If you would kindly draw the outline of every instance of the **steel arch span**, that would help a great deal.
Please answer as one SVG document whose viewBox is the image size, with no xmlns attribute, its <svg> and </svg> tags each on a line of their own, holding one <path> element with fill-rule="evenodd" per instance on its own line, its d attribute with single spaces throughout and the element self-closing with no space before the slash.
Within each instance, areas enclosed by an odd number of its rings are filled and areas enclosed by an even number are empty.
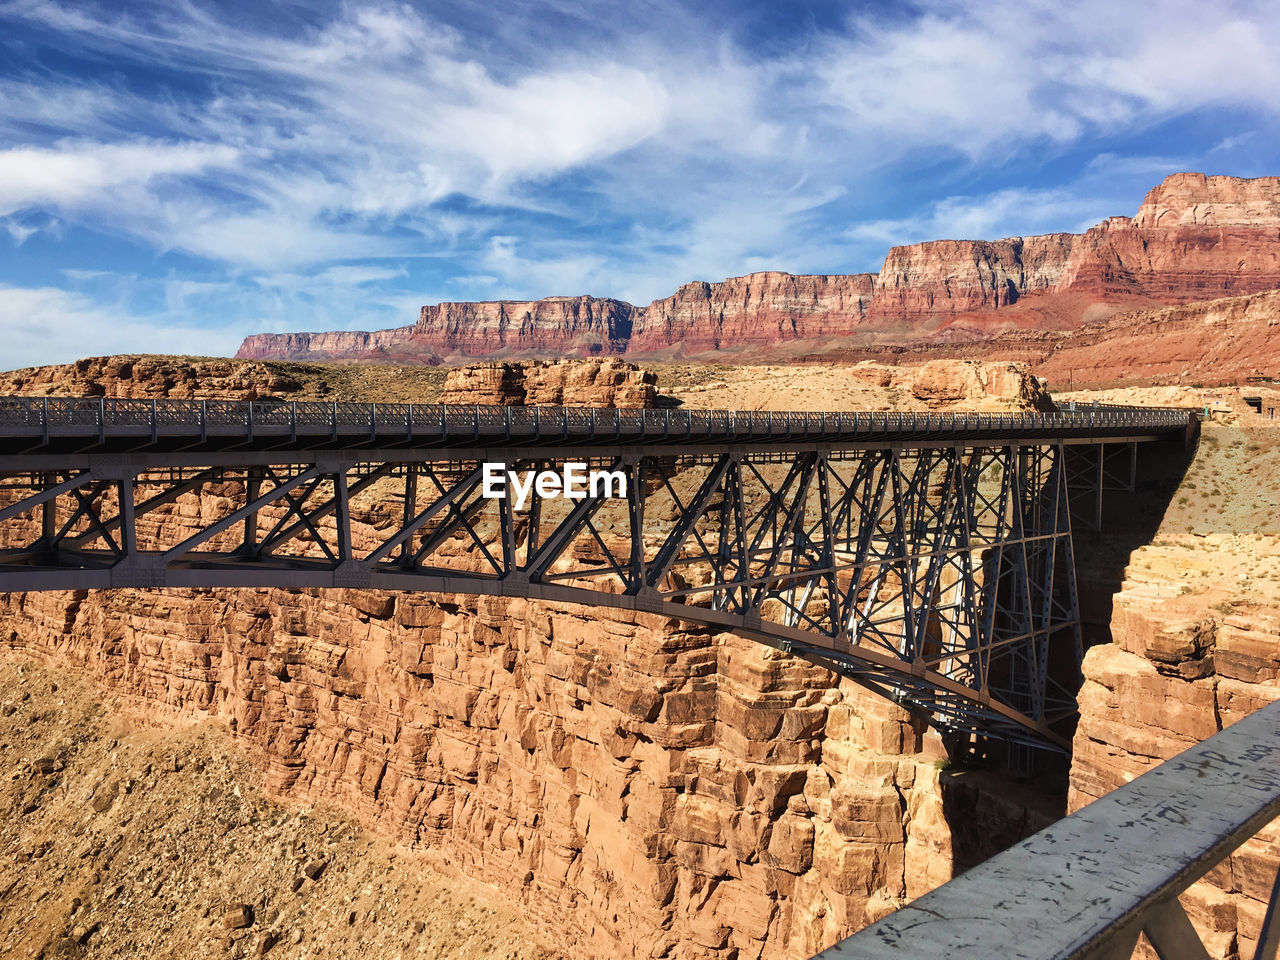
<svg viewBox="0 0 1280 960">
<path fill-rule="evenodd" d="M 116 431 L 102 401 L 71 401 L 68 415 L 22 401 L 8 423 L 0 399 L 0 591 L 129 587 L 347 587 L 513 596 L 649 612 L 738 633 L 822 664 L 918 713 L 945 733 L 975 733 L 1038 746 L 1066 747 L 1058 725 L 1074 715 L 1082 647 L 1072 540 L 1067 444 L 1146 441 L 1186 428 L 1186 414 L 1169 410 L 1158 424 L 1148 413 L 1092 425 L 1079 415 L 919 417 L 860 421 L 852 414 L 805 415 L 803 428 L 750 414 L 720 417 L 726 436 L 694 437 L 697 412 L 672 415 L 653 411 L 592 412 L 588 434 L 572 436 L 585 415 L 553 409 L 532 414 L 532 436 L 513 436 L 511 411 L 485 411 L 485 427 L 506 431 L 499 442 L 481 436 L 481 408 L 464 410 L 457 438 L 444 407 L 427 413 L 433 444 L 416 437 L 413 407 L 404 416 L 410 443 L 394 449 L 376 431 L 388 408 L 361 408 L 353 418 L 363 445 L 349 440 L 334 404 L 329 438 L 299 439 L 311 426 L 292 408 L 282 427 L 279 405 L 239 404 L 248 422 L 220 435 L 204 404 L 198 425 L 154 404 L 133 408 Z M 525 498 L 492 482 L 495 471 L 561 473 L 570 462 L 610 474 L 613 482 L 562 497 L 551 483 L 524 486 Z M 1105 457 L 1099 444 L 1097 479 L 1101 491 Z M 98 421 L 83 417 L 96 402 Z M 718 416 L 704 413 L 710 434 Z"/>
</svg>

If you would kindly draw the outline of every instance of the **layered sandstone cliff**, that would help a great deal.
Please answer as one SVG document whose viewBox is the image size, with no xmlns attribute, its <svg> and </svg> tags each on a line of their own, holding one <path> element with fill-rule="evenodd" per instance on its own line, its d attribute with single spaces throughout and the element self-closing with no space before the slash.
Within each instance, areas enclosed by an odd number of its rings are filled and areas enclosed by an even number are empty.
<svg viewBox="0 0 1280 960">
<path fill-rule="evenodd" d="M 1123 308 L 1177 304 L 1280 288 L 1280 232 L 1276 230 L 1280 198 L 1280 177 L 1247 179 L 1177 173 L 1149 192 L 1135 217 L 1113 216 L 1081 235 L 1063 234 L 1008 238 L 1000 241 L 942 240 L 892 248 L 878 274 L 808 275 L 762 272 L 713 283 L 696 281 L 644 307 L 593 297 L 555 297 L 529 302 L 447 303 L 423 307 L 416 325 L 371 333 L 256 335 L 245 340 L 237 356 L 251 358 L 394 360 L 433 363 L 442 358 L 630 354 L 635 356 L 788 357 L 837 347 L 882 349 L 903 344 L 982 340 L 1009 330 L 1062 330 Z"/>
<path fill-rule="evenodd" d="M 369 332 L 361 331 L 331 331 L 310 333 L 258 334 L 248 336 L 235 356 L 239 358 L 286 360 L 362 360 L 384 362 L 436 364 L 442 361 L 438 353 L 442 342 L 426 335 L 415 325 L 397 328 Z"/>
<path fill-rule="evenodd" d="M 438 369 L 420 366 L 388 366 L 368 364 L 320 364 L 270 360 L 256 361 L 132 354 L 83 358 L 71 363 L 0 372 L 0 395 L 12 395 L 135 398 L 248 399 L 271 397 L 304 400 L 330 399 L 357 395 L 370 402 L 436 403 L 446 374 Z"/>
<path fill-rule="evenodd" d="M 943 317 L 1011 306 L 1028 294 L 1056 289 L 1076 237 L 1067 233 L 988 242 L 943 240 L 892 248 L 875 282 L 875 296 L 870 313 L 873 321 L 917 326 Z"/>
<path fill-rule="evenodd" d="M 510 601 L 361 594 L 302 594 L 280 591 L 123 591 L 88 595 L 43 594 L 2 600 L 5 643 L 89 671 L 103 683 L 141 698 L 159 721 L 193 714 L 219 716 L 259 752 L 269 791 L 302 801 L 339 801 L 371 828 L 405 846 L 428 850 L 501 888 L 579 957 L 804 957 L 950 876 L 952 835 L 946 804 L 964 801 L 962 783 L 948 797 L 930 757 L 918 755 L 920 732 L 892 707 L 837 685 L 827 673 L 736 640 L 652 619 L 599 619 L 580 609 Z M 1002 820 L 1007 842 L 1037 822 L 1009 806 L 985 810 L 991 830 Z"/>
<path fill-rule="evenodd" d="M 1167 228 L 1196 225 L 1216 227 L 1246 226 L 1260 229 L 1280 227 L 1280 177 L 1264 177 L 1249 179 L 1224 176 L 1208 176 L 1198 173 L 1177 173 L 1169 176 L 1148 194 L 1134 219 L 1134 225 L 1141 228 L 1158 227 Z"/>
<path fill-rule="evenodd" d="M 1122 313 L 1043 342 L 1044 352 L 1035 362 L 1036 371 L 1055 384 L 1124 381 L 1140 382 L 1207 383 L 1232 382 L 1255 374 L 1280 375 L 1280 291 L 1269 291 L 1245 297 L 1230 297 L 1166 308 Z"/>
<path fill-rule="evenodd" d="M 449 404 L 495 404 L 507 406 L 567 406 L 613 408 L 653 408 L 657 400 L 656 375 L 624 361 L 610 358 L 590 361 L 521 361 L 485 363 L 456 368 L 449 371 L 439 401 Z"/>
<path fill-rule="evenodd" d="M 658 353 L 678 345 L 682 351 L 738 351 L 742 348 L 841 335 L 864 320 L 874 292 L 875 278 L 870 274 L 838 276 L 796 276 L 779 272 L 763 272 L 714 283 L 696 282 L 683 285 L 674 295 L 655 301 L 638 314 L 632 337 L 624 346 L 630 353 Z"/>
</svg>

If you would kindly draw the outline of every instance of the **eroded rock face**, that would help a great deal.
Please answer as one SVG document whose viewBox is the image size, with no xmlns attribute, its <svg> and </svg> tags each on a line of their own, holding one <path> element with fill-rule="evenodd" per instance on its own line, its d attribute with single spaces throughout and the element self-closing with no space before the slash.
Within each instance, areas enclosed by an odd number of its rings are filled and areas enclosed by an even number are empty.
<svg viewBox="0 0 1280 960">
<path fill-rule="evenodd" d="M 1079 694 L 1080 723 L 1074 740 L 1068 806 L 1071 812 L 1129 781 L 1280 696 L 1280 604 L 1265 598 L 1225 600 L 1220 585 L 1201 594 L 1193 584 L 1216 576 L 1225 564 L 1235 570 L 1236 558 L 1214 549 L 1202 554 L 1195 543 L 1142 547 L 1115 599 L 1111 628 L 1113 642 L 1091 648 L 1084 661 L 1085 682 Z M 1272 823 L 1181 897 L 1213 958 L 1253 955 L 1276 870 L 1275 844 L 1280 841 L 1280 823 Z"/>
<path fill-rule="evenodd" d="M 507 350 L 528 353 L 575 354 L 581 352 L 620 352 L 630 335 L 636 307 L 618 300 L 578 296 L 574 297 L 553 297 L 526 302 L 447 303 L 422 307 L 415 331 L 425 339 L 437 341 L 466 356 L 483 356 Z"/>
<path fill-rule="evenodd" d="M 137 398 L 169 397 L 180 398 L 242 398 L 282 395 L 298 389 L 298 381 L 260 362 L 247 363 L 215 359 L 186 360 L 181 358 L 140 355 L 118 355 L 82 359 L 73 363 L 23 369 L 0 374 L 0 395 L 26 395 Z"/>
<path fill-rule="evenodd" d="M 689 351 L 739 350 L 746 347 L 839 335 L 862 323 L 873 298 L 874 274 L 797 276 L 774 271 L 751 274 L 714 283 L 696 282 L 683 285 L 673 296 L 655 301 L 638 314 L 632 337 L 623 347 L 632 353 L 661 352 L 677 345 Z"/>
<path fill-rule="evenodd" d="M 1068 233 L 987 242 L 943 240 L 892 248 L 876 280 L 871 320 L 881 323 L 900 322 L 913 324 L 958 314 L 1010 306 L 1029 293 L 1055 289 L 1076 238 Z"/>
<path fill-rule="evenodd" d="M 369 332 L 359 331 L 333 331 L 309 333 L 258 334 L 247 337 L 236 354 L 239 358 L 270 360 L 303 359 L 320 361 L 337 360 L 366 360 L 383 362 L 436 364 L 441 363 L 440 340 L 426 336 L 415 325 L 397 328 Z"/>
<path fill-rule="evenodd" d="M 259 335 L 246 340 L 237 356 L 307 359 L 353 358 L 435 362 L 442 357 L 618 354 L 686 356 L 691 352 L 730 359 L 749 351 L 754 357 L 785 356 L 801 343 L 821 352 L 835 340 L 863 348 L 982 340 L 1012 330 L 1066 330 L 1116 309 L 1178 304 L 1280 288 L 1280 177 L 1246 179 L 1186 173 L 1172 175 L 1148 194 L 1135 217 L 1113 216 L 1081 235 L 1063 234 L 1009 238 L 997 241 L 941 240 L 892 248 L 878 274 L 798 275 L 770 271 L 710 283 L 697 280 L 644 308 L 605 298 L 555 297 L 532 302 L 450 303 L 423 307 L 416 326 L 372 333 Z"/>
<path fill-rule="evenodd" d="M 1035 368 L 1058 388 L 1073 379 L 1078 383 L 1110 381 L 1120 379 L 1191 384 L 1197 382 L 1228 382 L 1264 371 L 1272 375 L 1280 371 L 1280 291 L 1270 291 L 1245 297 L 1231 297 L 1173 307 L 1122 313 L 1055 339 Z"/>
<path fill-rule="evenodd" d="M 1193 225 L 1217 227 L 1243 226 L 1257 228 L 1280 227 L 1280 177 L 1241 178 L 1226 176 L 1206 176 L 1200 173 L 1177 173 L 1169 176 L 1158 186 L 1149 192 L 1133 221 L 1134 226 L 1168 228 Z"/>
<path fill-rule="evenodd" d="M 606 408 L 653 408 L 657 395 L 657 376 L 630 363 L 611 358 L 599 360 L 573 361 L 519 361 L 478 364 L 453 369 L 449 372 L 441 396 L 441 402 L 449 404 L 492 404 L 521 406 L 558 405 Z"/>
<path fill-rule="evenodd" d="M 306 802 L 338 801 L 377 831 L 407 846 L 427 849 L 502 888 L 580 957 L 805 957 L 951 876 L 952 827 L 932 755 L 920 754 L 921 732 L 897 708 L 804 663 L 746 641 L 648 617 L 599 619 L 586 609 L 510 600 L 339 592 L 123 590 L 88 594 L 38 594 L 0 597 L 0 641 L 91 672 L 103 684 L 136 694 L 162 722 L 192 712 L 218 715 L 260 753 L 270 791 Z M 1016 835 L 1046 822 L 1024 814 Z"/>
<path fill-rule="evenodd" d="M 892 366 L 866 361 L 849 368 L 849 375 L 863 383 L 893 391 L 902 391 L 927 409 L 967 411 L 1012 410 L 1031 410 L 1048 411 L 1054 408 L 1052 397 L 1026 364 L 941 359 L 914 366 Z M 910 407 L 917 405 L 906 401 L 897 406 Z"/>
</svg>

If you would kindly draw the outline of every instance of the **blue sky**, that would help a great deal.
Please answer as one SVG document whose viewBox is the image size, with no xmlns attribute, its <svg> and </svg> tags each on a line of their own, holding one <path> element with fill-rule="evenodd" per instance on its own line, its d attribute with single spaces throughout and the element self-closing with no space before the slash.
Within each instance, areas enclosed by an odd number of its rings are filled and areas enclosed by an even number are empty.
<svg viewBox="0 0 1280 960">
<path fill-rule="evenodd" d="M 1146 189 L 1177 169 L 1250 176 L 1280 174 L 1280 20 L 1272 3 L 973 0 L 892 4 L 604 2 L 410 3 L 190 2 L 106 4 L 0 0 L 0 369 L 110 352 L 231 353 L 248 332 L 383 327 L 413 323 L 421 303 L 588 293 L 646 303 L 693 279 L 715 280 L 764 268 L 829 274 L 877 269 L 889 245 L 938 238 L 985 238 L 1083 228 L 1110 214 L 1133 214 Z"/>
</svg>

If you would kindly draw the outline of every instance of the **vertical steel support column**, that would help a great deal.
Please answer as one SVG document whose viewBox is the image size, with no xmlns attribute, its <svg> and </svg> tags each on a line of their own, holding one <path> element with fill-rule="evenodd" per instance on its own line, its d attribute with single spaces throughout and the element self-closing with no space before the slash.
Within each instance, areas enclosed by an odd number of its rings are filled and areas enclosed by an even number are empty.
<svg viewBox="0 0 1280 960">
<path fill-rule="evenodd" d="M 1102 528 L 1103 493 L 1105 454 L 1105 443 L 1099 443 L 1097 447 L 1098 453 L 1097 467 L 1095 480 L 1096 484 L 1095 516 L 1094 525 L 1096 531 L 1100 533 Z"/>
<path fill-rule="evenodd" d="M 419 464 L 411 463 L 406 466 L 404 493 L 402 529 L 408 528 L 417 512 L 417 481 L 419 469 Z M 413 537 L 410 535 L 405 537 L 400 546 L 400 564 L 407 566 L 412 565 L 413 552 L 411 546 Z"/>
<path fill-rule="evenodd" d="M 512 497 L 507 496 L 497 500 L 497 509 L 499 516 L 499 535 L 501 540 L 502 576 L 507 576 L 517 569 L 517 563 L 514 516 L 512 505 Z"/>
<path fill-rule="evenodd" d="M 915 631 L 915 611 L 912 604 L 914 588 L 914 582 L 908 589 L 908 582 L 914 579 L 908 576 L 909 562 L 907 555 L 907 509 L 909 504 L 904 490 L 900 454 L 897 449 L 888 452 L 886 467 L 890 472 L 893 503 L 893 528 L 884 560 L 898 569 L 899 585 L 903 614 L 902 632 L 898 648 L 898 654 L 907 659 L 914 660 L 915 654 L 912 648 Z"/>
<path fill-rule="evenodd" d="M 628 503 L 628 520 L 630 543 L 629 573 L 632 581 L 626 586 L 626 592 L 630 594 L 638 593 L 646 582 L 646 574 L 644 540 L 644 458 L 627 465 L 628 481 L 627 491 Z"/>
<path fill-rule="evenodd" d="M 120 542 L 123 560 L 132 559 L 136 554 L 137 549 L 133 477 L 129 476 L 118 481 L 118 491 L 120 515 Z"/>
<path fill-rule="evenodd" d="M 341 563 L 352 559 L 352 535 L 346 470 L 340 470 L 331 475 L 334 486 L 338 550 L 338 562 Z"/>
<path fill-rule="evenodd" d="M 258 511 L 255 509 L 248 513 L 244 520 L 243 537 L 242 541 L 241 552 L 248 554 L 253 554 L 257 552 L 258 522 Z M 246 504 L 252 503 L 259 498 L 263 476 L 262 468 L 250 468 L 246 475 Z"/>
<path fill-rule="evenodd" d="M 1014 588 L 1019 594 L 1016 604 L 1019 622 L 1013 628 L 1015 635 L 1025 638 L 1013 646 L 1023 660 L 1024 670 L 1021 677 L 1015 677 L 1013 686 L 1022 688 L 1019 692 L 1027 698 L 1025 703 L 1014 705 L 1037 721 L 1043 719 L 1043 688 L 1044 678 L 1038 675 L 1039 659 L 1036 655 L 1037 634 L 1032 593 L 1032 580 L 1033 574 L 1028 536 L 1034 534 L 1034 463 L 1026 447 L 1012 446 L 1008 450 L 1014 474 L 1013 508 L 1014 526 L 1012 532 L 1016 542 L 1015 555 L 1015 580 L 1021 581 Z M 1026 528 L 1029 515 L 1033 524 L 1031 532 Z"/>
<path fill-rule="evenodd" d="M 745 611 L 748 604 L 748 587 L 744 584 L 751 574 L 748 544 L 748 529 L 749 517 L 745 504 L 742 481 L 742 465 L 739 455 L 730 455 L 731 463 L 726 473 L 725 496 L 732 496 L 733 523 L 735 531 L 733 545 L 737 567 L 737 580 L 741 584 L 733 589 L 734 610 Z"/>
<path fill-rule="evenodd" d="M 1071 523 L 1070 498 L 1065 445 L 1060 442 L 1056 448 L 1057 476 L 1057 513 L 1056 534 L 1062 539 L 1064 547 L 1064 568 L 1066 575 L 1066 612 L 1071 625 L 1074 650 L 1074 670 L 1073 683 L 1079 683 L 1082 679 L 1081 669 L 1084 652 L 1074 553 L 1073 533 Z"/>
<path fill-rule="evenodd" d="M 55 540 L 57 532 L 57 497 L 50 497 L 41 506 L 41 514 L 42 532 L 41 543 L 43 547 L 51 552 L 56 550 Z M 58 482 L 56 473 L 52 472 L 40 474 L 43 485 L 47 488 L 55 487 Z"/>
</svg>

